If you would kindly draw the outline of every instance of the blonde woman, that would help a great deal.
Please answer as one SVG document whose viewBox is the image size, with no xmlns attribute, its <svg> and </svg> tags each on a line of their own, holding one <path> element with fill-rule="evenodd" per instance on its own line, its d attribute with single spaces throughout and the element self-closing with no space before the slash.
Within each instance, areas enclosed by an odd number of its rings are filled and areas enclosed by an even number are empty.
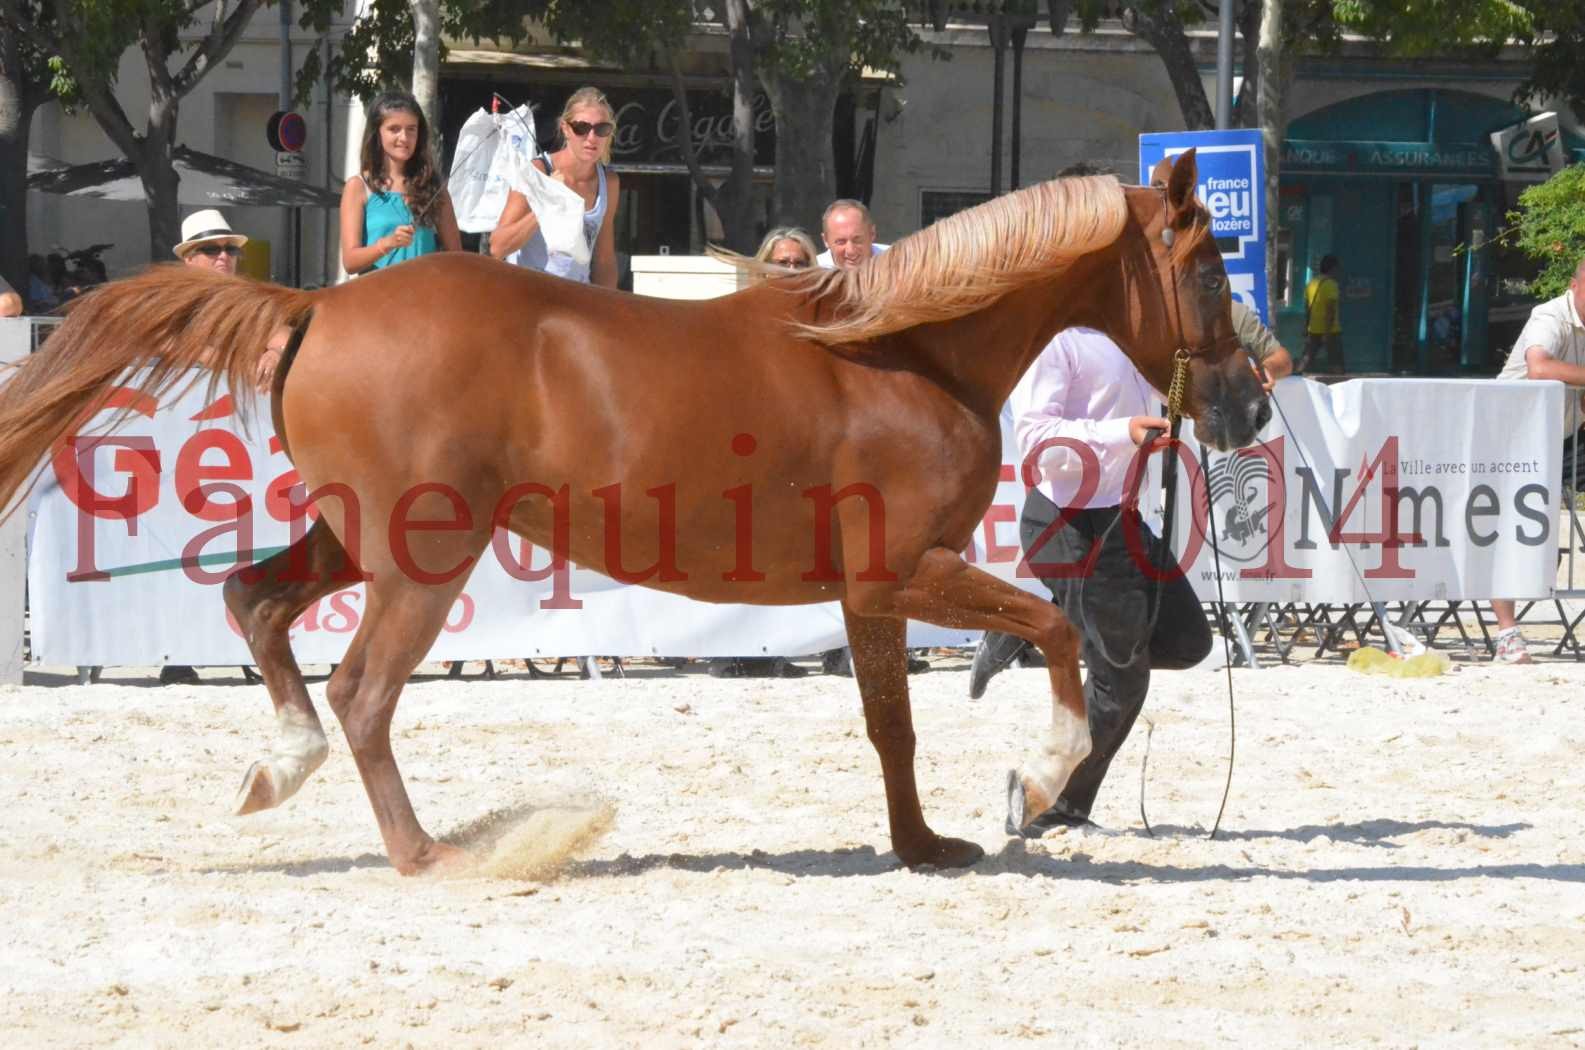
<svg viewBox="0 0 1585 1050">
<path fill-rule="evenodd" d="M 754 256 L 756 261 L 794 269 L 808 268 L 814 265 L 818 250 L 811 236 L 800 227 L 776 227 L 766 234 Z"/>
<path fill-rule="evenodd" d="M 615 113 L 604 94 L 594 87 L 582 87 L 568 98 L 558 122 L 560 149 L 532 161 L 540 169 L 578 193 L 585 202 L 584 231 L 590 250 L 590 262 L 583 266 L 564 254 L 551 255 L 539 230 L 539 222 L 522 193 L 512 190 L 489 242 L 492 256 L 569 279 L 615 288 L 618 280 L 614 242 L 615 214 L 620 192 L 620 177 L 608 170 L 612 140 L 616 131 Z"/>
</svg>

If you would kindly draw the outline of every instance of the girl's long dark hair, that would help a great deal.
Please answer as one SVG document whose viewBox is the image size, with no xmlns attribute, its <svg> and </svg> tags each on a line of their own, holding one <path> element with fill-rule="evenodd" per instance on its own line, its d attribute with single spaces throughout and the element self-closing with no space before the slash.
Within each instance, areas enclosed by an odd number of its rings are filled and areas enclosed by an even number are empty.
<svg viewBox="0 0 1585 1050">
<path fill-rule="evenodd" d="M 362 171 L 370 187 L 378 191 L 388 190 L 389 186 L 380 132 L 384 119 L 395 112 L 407 113 L 417 117 L 418 137 L 415 149 L 405 166 L 407 202 L 415 225 L 434 227 L 434 218 L 439 206 L 441 178 L 431 150 L 428 124 L 415 98 L 410 94 L 398 91 L 387 91 L 375 98 L 368 107 L 360 160 Z"/>
</svg>

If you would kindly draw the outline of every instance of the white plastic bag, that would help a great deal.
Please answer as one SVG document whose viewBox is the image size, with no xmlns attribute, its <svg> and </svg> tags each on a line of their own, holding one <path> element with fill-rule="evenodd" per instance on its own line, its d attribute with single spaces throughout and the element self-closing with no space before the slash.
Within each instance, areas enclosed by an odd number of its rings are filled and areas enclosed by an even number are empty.
<svg viewBox="0 0 1585 1050">
<path fill-rule="evenodd" d="M 481 109 L 465 122 L 459 134 L 448 189 L 459 227 L 463 232 L 476 233 L 493 229 L 505 204 L 508 186 L 500 177 L 492 178 L 492 169 L 501 141 L 498 116 Z"/>
<path fill-rule="evenodd" d="M 550 260 L 566 255 L 579 267 L 588 267 L 592 252 L 584 228 L 585 201 L 577 192 L 539 169 L 531 161 L 531 156 L 509 144 L 497 153 L 496 165 L 492 172 L 508 179 L 512 188 L 523 194 L 536 217 Z M 512 127 L 507 123 L 503 128 L 502 137 L 508 137 Z M 503 120 L 511 121 L 515 115 L 509 115 Z"/>
</svg>

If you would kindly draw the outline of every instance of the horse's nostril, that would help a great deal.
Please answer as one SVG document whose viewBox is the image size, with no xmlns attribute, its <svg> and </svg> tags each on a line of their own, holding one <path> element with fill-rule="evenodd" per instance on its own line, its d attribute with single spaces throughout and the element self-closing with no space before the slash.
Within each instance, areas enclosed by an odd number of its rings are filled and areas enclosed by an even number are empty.
<svg viewBox="0 0 1585 1050">
<path fill-rule="evenodd" d="M 1263 398 L 1253 405 L 1252 415 L 1254 426 L 1257 431 L 1264 428 L 1272 417 L 1272 410 L 1269 399 Z"/>
</svg>

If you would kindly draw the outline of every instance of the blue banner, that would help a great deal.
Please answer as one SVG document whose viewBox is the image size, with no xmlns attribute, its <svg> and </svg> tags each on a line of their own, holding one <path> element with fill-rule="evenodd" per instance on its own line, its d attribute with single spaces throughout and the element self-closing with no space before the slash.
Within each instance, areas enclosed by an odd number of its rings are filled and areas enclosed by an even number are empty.
<svg viewBox="0 0 1585 1050">
<path fill-rule="evenodd" d="M 1233 293 L 1242 303 L 1258 312 L 1264 322 L 1271 325 L 1268 309 L 1266 262 L 1267 219 L 1265 209 L 1264 141 L 1258 128 L 1217 131 L 1193 131 L 1141 134 L 1139 140 L 1141 184 L 1148 184 L 1151 171 L 1163 157 L 1174 159 L 1190 148 L 1195 148 L 1198 171 L 1197 195 L 1211 215 L 1213 237 L 1217 239 Z"/>
</svg>

